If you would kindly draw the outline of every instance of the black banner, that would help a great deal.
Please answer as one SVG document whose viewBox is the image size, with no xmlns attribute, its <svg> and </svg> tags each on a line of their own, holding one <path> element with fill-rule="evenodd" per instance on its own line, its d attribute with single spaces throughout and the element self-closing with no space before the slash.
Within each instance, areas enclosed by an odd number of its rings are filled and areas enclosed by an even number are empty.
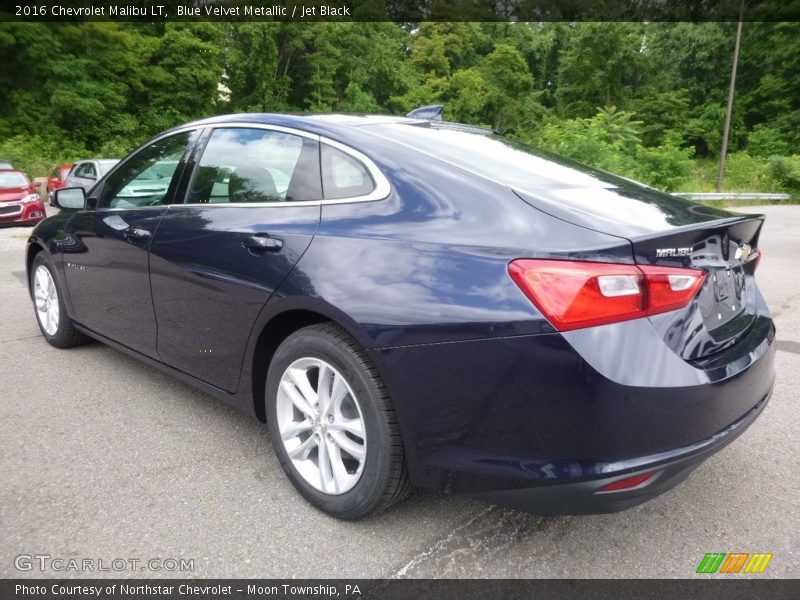
<svg viewBox="0 0 800 600">
<path fill-rule="evenodd" d="M 303 22 L 326 21 L 379 21 L 402 22 L 437 21 L 618 21 L 737 21 L 741 19 L 749 21 L 800 21 L 800 0 L 745 0 L 742 14 L 742 0 L 328 0 L 39 0 L 7 0 L 2 3 L 0 20 L 36 22 L 117 21 L 268 21 Z"/>
<path fill-rule="evenodd" d="M 275 600 L 322 599 L 438 600 L 452 598 L 460 600 L 485 599 L 509 600 L 539 598 L 550 600 L 589 598 L 600 600 L 667 598 L 682 600 L 702 599 L 707 600 L 796 599 L 800 594 L 799 580 L 763 580 L 757 577 L 712 577 L 689 580 L 286 580 L 223 580 L 219 579 L 169 580 L 60 580 L 56 579 L 0 580 L 0 597 L 4 600 L 80 600 L 88 599 L 115 600 L 161 600 L 182 598 L 197 600 L 228 598 L 235 600 Z"/>
</svg>

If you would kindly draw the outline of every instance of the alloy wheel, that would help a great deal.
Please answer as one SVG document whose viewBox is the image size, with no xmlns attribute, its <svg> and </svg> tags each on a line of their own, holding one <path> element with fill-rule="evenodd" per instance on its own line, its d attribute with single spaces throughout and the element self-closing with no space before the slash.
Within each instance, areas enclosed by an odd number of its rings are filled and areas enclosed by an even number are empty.
<svg viewBox="0 0 800 600">
<path fill-rule="evenodd" d="M 34 297 L 37 316 L 42 327 L 48 336 L 53 336 L 57 333 L 58 329 L 60 313 L 58 295 L 54 281 L 48 268 L 41 264 L 36 270 L 34 274 Z"/>
<path fill-rule="evenodd" d="M 364 421 L 359 403 L 350 385 L 343 375 L 329 363 L 319 358 L 303 357 L 290 364 L 281 377 L 277 394 L 277 423 L 283 445 L 294 467 L 307 483 L 323 493 L 334 495 L 342 494 L 353 488 L 360 478 L 366 461 L 367 443 Z"/>
</svg>

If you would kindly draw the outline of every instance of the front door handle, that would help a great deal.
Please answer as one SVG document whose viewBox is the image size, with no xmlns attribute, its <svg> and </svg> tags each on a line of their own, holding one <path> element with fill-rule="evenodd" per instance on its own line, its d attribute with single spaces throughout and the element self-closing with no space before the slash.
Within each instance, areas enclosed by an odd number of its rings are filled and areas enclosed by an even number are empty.
<svg viewBox="0 0 800 600">
<path fill-rule="evenodd" d="M 122 232 L 123 237 L 129 240 L 138 241 L 146 239 L 151 237 L 151 234 L 148 230 L 136 228 L 130 228 Z"/>
<path fill-rule="evenodd" d="M 283 240 L 266 233 L 260 233 L 247 237 L 242 243 L 242 245 L 252 251 L 261 252 L 266 251 L 275 252 L 281 250 L 283 245 Z"/>
</svg>

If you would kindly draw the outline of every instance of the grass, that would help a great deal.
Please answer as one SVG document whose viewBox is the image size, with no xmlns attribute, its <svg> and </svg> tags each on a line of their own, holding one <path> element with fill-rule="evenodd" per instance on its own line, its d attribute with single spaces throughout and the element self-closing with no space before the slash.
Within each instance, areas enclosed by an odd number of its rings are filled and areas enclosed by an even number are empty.
<svg viewBox="0 0 800 600">
<path fill-rule="evenodd" d="M 722 192 L 780 193 L 785 191 L 770 175 L 765 159 L 750 156 L 745 153 L 733 153 L 727 158 L 723 181 Z M 674 191 L 681 192 L 716 192 L 716 181 L 719 165 L 718 159 L 696 158 L 693 162 L 692 174 Z"/>
</svg>

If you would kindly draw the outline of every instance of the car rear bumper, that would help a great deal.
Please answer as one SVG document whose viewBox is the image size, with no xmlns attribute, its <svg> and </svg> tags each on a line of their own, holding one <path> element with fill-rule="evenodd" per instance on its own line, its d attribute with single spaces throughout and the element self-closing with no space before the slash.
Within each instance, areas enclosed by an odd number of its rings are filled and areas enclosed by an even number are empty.
<svg viewBox="0 0 800 600">
<path fill-rule="evenodd" d="M 595 465 L 606 474 L 602 477 L 567 483 L 465 494 L 470 497 L 506 507 L 542 515 L 589 514 L 608 513 L 624 510 L 652 499 L 684 481 L 690 473 L 709 457 L 733 441 L 753 423 L 765 407 L 771 395 L 771 391 L 742 418 L 710 438 L 683 448 L 630 460 Z M 602 491 L 603 486 L 637 475 L 656 473 L 642 485 L 616 491 Z"/>
<path fill-rule="evenodd" d="M 730 348 L 699 363 L 653 355 L 658 345 L 646 336 L 649 323 L 612 324 L 588 333 L 597 339 L 582 340 L 553 333 L 385 349 L 373 351 L 394 400 L 403 430 L 412 481 L 417 485 L 470 496 L 543 514 L 614 511 L 645 501 L 677 484 L 706 458 L 739 435 L 762 411 L 774 383 L 774 325 L 769 315 L 759 315 L 747 335 Z M 660 473 L 645 486 L 626 492 L 597 495 L 596 490 L 611 481 L 655 469 Z"/>
</svg>

